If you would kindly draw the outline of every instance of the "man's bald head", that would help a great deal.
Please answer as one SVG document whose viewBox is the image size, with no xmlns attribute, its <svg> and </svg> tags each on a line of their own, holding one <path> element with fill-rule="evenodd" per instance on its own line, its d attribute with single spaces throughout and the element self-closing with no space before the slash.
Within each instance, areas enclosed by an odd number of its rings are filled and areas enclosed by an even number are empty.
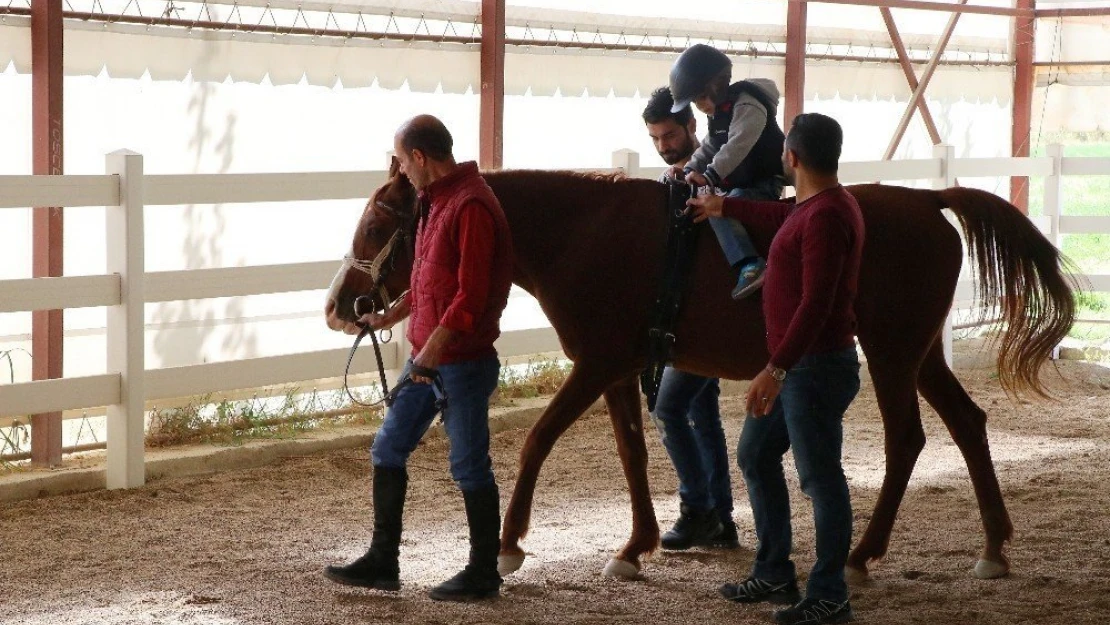
<svg viewBox="0 0 1110 625">
<path fill-rule="evenodd" d="M 410 154 L 415 150 L 419 150 L 427 159 L 443 162 L 453 162 L 452 150 L 453 146 L 453 138 L 444 124 L 436 117 L 424 114 L 416 116 L 404 123 L 396 133 L 396 144 L 403 149 L 405 153 Z"/>
<path fill-rule="evenodd" d="M 450 173 L 457 166 L 452 153 L 453 141 L 451 134 L 440 120 L 430 115 L 419 115 L 402 124 L 394 137 L 394 151 L 399 164 L 399 171 L 406 176 L 417 190 L 422 190 L 436 180 Z"/>
</svg>

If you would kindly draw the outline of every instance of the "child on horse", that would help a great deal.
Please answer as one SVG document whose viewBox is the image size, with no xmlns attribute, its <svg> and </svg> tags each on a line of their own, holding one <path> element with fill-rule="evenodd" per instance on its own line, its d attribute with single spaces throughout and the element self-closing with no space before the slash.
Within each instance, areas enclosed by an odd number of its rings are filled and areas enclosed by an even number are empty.
<svg viewBox="0 0 1110 625">
<path fill-rule="evenodd" d="M 755 200 L 777 200 L 784 186 L 781 159 L 784 135 L 776 119 L 779 92 L 772 80 L 753 79 L 730 83 L 732 63 L 724 53 L 708 45 L 696 44 L 683 52 L 673 65 L 670 75 L 670 87 L 674 100 L 673 112 L 677 112 L 693 104 L 709 117 L 709 130 L 701 145 L 684 167 L 672 166 L 671 174 L 699 186 L 713 186 L 729 196 Z M 711 218 L 710 223 L 730 266 L 740 275 L 731 297 L 738 300 L 750 295 L 762 285 L 766 261 L 760 257 L 743 225 L 729 218 Z"/>
</svg>

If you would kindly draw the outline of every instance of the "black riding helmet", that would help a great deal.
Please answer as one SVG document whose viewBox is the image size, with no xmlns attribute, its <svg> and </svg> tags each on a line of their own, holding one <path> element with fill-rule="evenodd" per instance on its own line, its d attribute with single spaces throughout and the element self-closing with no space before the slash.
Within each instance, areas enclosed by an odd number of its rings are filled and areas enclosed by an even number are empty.
<svg viewBox="0 0 1110 625">
<path fill-rule="evenodd" d="M 703 92 L 712 80 L 723 70 L 731 67 L 731 62 L 725 54 L 716 48 L 703 44 L 695 44 L 681 53 L 674 63 L 670 72 L 670 87 L 674 101 L 671 112 L 676 113 L 689 106 L 691 102 Z"/>
</svg>

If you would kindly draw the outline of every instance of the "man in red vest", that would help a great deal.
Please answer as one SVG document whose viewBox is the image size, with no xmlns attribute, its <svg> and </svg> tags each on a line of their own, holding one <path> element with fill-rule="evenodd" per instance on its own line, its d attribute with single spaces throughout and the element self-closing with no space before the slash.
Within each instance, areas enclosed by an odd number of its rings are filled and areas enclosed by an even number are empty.
<svg viewBox="0 0 1110 625">
<path fill-rule="evenodd" d="M 400 588 L 398 560 L 407 478 L 406 462 L 437 414 L 437 398 L 432 376 L 439 374 L 448 401 L 441 417 L 450 442 L 450 467 L 453 478 L 463 493 L 471 546 L 469 563 L 461 572 L 429 592 L 434 600 L 465 601 L 497 597 L 502 581 L 497 570 L 500 525 L 499 498 L 489 454 L 488 405 L 498 382 L 500 365 L 494 345 L 511 284 L 513 260 L 511 236 L 502 207 L 472 161 L 457 165 L 452 154 L 453 137 L 439 119 L 423 114 L 405 122 L 395 135 L 395 151 L 401 170 L 419 193 L 420 226 L 417 232 L 410 291 L 388 313 L 365 315 L 362 320 L 376 329 L 388 328 L 408 316 L 408 337 L 413 349 L 401 378 L 408 376 L 416 383 L 401 387 L 372 445 L 374 533 L 369 551 L 349 566 L 328 566 L 324 574 L 337 583 L 387 590 Z"/>
</svg>

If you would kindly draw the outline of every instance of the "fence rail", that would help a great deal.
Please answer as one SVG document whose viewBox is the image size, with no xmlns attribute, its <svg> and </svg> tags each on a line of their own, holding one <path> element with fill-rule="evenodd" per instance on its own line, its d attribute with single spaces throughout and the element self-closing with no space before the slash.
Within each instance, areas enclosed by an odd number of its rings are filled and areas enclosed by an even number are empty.
<svg viewBox="0 0 1110 625">
<path fill-rule="evenodd" d="M 143 175 L 141 155 L 120 151 L 106 157 L 106 176 L 0 176 L 0 209 L 36 206 L 106 206 L 108 272 L 104 275 L 0 281 L 0 313 L 68 308 L 107 307 L 107 374 L 0 385 L 0 417 L 108 406 L 108 488 L 134 487 L 143 484 L 144 401 L 278 385 L 332 377 L 347 350 L 337 349 L 150 370 L 144 369 L 144 303 L 315 290 L 325 287 L 338 264 L 333 261 L 181 271 L 144 272 L 144 207 L 189 204 L 231 204 L 364 198 L 386 180 L 386 172 L 347 172 L 187 175 Z M 1046 177 L 1043 227 L 1057 246 L 1063 234 L 1110 232 L 1110 217 L 1063 216 L 1063 176 L 1110 175 L 1110 158 L 1064 158 L 1061 146 L 1051 146 L 1045 158 L 956 159 L 951 146 L 938 146 L 933 159 L 842 163 L 841 179 L 845 182 L 928 180 L 938 189 L 953 185 L 957 177 L 1038 176 Z M 551 327 L 505 333 L 498 342 L 499 353 L 507 357 L 555 351 L 561 348 Z M 657 178 L 663 168 L 640 168 L 637 153 L 621 149 L 613 154 L 613 168 L 636 177 Z M 384 345 L 385 367 L 396 370 L 403 360 L 404 341 Z M 357 375 L 374 372 L 376 365 L 366 352 L 356 356 L 351 372 Z M 1110 275 L 1079 276 L 1095 291 L 1110 291 Z M 967 303 L 974 297 L 969 280 L 958 283 L 956 300 Z M 947 334 L 950 349 L 951 322 Z"/>
</svg>

